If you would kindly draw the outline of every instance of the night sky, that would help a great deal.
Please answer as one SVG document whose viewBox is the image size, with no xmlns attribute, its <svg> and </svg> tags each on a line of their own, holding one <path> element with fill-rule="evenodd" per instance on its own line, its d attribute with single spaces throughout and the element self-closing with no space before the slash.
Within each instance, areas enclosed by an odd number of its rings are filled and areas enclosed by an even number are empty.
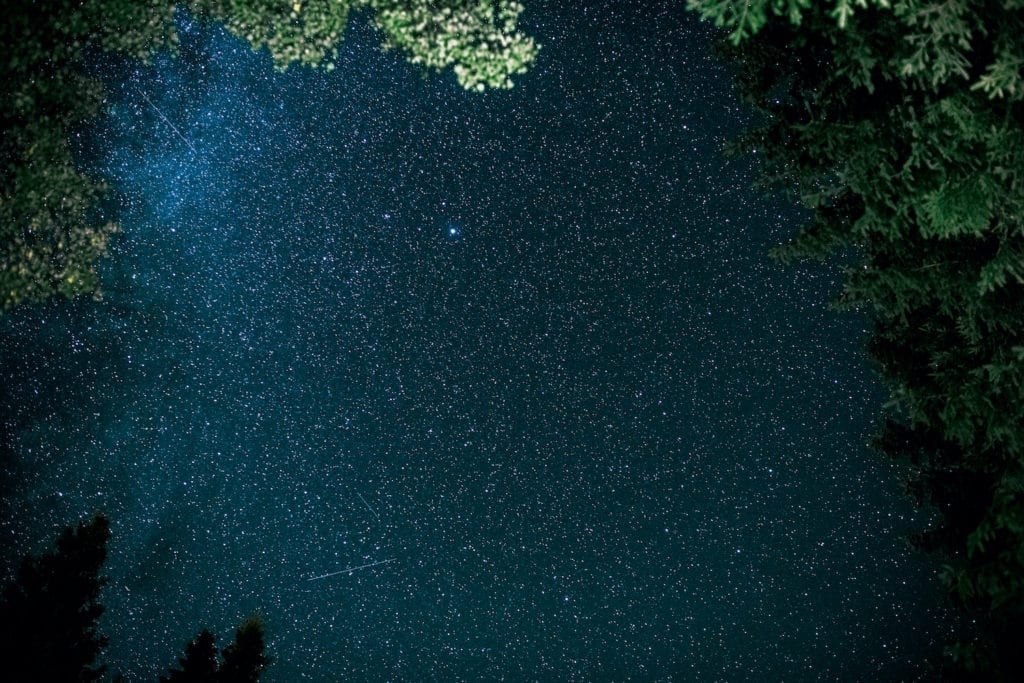
<svg viewBox="0 0 1024 683">
<path fill-rule="evenodd" d="M 145 65 L 96 59 L 111 96 L 103 117 L 77 139 L 84 164 L 109 180 L 123 227 L 103 268 L 105 298 L 24 308 L 0 319 L 4 567 L 22 552 L 46 548 L 62 526 L 101 509 L 114 521 L 103 624 L 112 639 L 105 661 L 132 680 L 153 680 L 204 625 L 224 635 L 255 610 L 264 616 L 274 663 L 263 680 L 774 680 L 906 678 L 919 675 L 950 630 L 929 565 L 899 539 L 926 520 L 901 497 L 896 470 L 865 446 L 884 395 L 862 354 L 867 319 L 824 309 L 839 284 L 838 268 L 775 266 L 765 252 L 795 231 L 803 215 L 782 199 L 751 191 L 757 158 L 724 156 L 722 146 L 750 122 L 710 44 L 710 32 L 674 3 L 621 3 L 586 8 L 528 0 L 522 27 L 543 45 L 536 66 L 508 92 L 466 93 L 449 73 L 425 78 L 399 55 L 381 52 L 364 16 L 355 17 L 332 74 L 299 68 L 276 74 L 268 58 L 220 31 L 183 23 L 182 55 Z"/>
</svg>

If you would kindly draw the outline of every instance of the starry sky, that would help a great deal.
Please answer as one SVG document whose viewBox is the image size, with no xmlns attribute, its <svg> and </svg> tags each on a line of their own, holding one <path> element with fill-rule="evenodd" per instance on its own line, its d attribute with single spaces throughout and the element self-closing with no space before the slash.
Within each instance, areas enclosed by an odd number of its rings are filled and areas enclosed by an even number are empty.
<svg viewBox="0 0 1024 683">
<path fill-rule="evenodd" d="M 934 569 L 899 538 L 927 521 L 901 497 L 896 470 L 865 446 L 884 395 L 862 353 L 866 319 L 824 309 L 840 282 L 836 266 L 777 267 L 765 251 L 794 232 L 803 215 L 784 200 L 752 191 L 756 157 L 726 157 L 722 147 L 751 121 L 710 47 L 711 33 L 674 3 L 528 1 L 521 25 L 543 45 L 535 68 L 509 92 L 466 93 L 449 73 L 426 78 L 396 54 L 383 52 L 365 17 L 355 16 L 334 71 L 273 71 L 270 59 L 222 32 L 181 19 L 182 54 L 146 65 L 96 58 L 110 95 L 103 117 L 75 139 L 84 165 L 108 179 L 113 193 L 105 209 L 124 226 L 102 268 L 105 298 L 24 308 L 0 320 L 4 568 L 22 551 L 45 549 L 62 526 L 100 509 L 113 519 L 103 626 L 112 637 L 105 661 L 132 680 L 153 680 L 202 626 L 226 635 L 249 613 L 263 614 L 274 664 L 263 680 L 785 680 L 906 678 L 920 675 L 952 627 L 934 586 Z"/>
</svg>

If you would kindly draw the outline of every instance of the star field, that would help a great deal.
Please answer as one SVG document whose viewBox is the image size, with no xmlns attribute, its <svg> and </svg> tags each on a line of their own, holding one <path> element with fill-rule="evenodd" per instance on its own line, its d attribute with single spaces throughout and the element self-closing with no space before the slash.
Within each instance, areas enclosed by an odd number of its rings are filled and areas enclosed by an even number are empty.
<svg viewBox="0 0 1024 683">
<path fill-rule="evenodd" d="M 273 663 L 264 680 L 799 680 L 915 677 L 951 628 L 933 585 L 934 570 L 899 540 L 925 522 L 900 496 L 895 469 L 865 447 L 882 396 L 860 348 L 867 320 L 824 310 L 839 281 L 836 268 L 776 266 L 765 253 L 795 230 L 803 216 L 783 200 L 751 191 L 756 161 L 721 153 L 748 121 L 702 26 L 672 3 L 569 6 L 529 1 L 523 27 L 543 45 L 537 65 L 510 92 L 465 93 L 448 73 L 424 79 L 397 54 L 381 52 L 364 18 L 354 19 L 333 72 L 273 71 L 269 59 L 217 30 L 185 22 L 180 56 L 142 65 L 96 60 L 111 94 L 102 120 L 83 134 L 82 159 L 111 182 L 123 228 L 104 267 L 104 302 L 53 303 L 2 318 L 4 440 L 2 527 L 7 567 L 18 552 L 44 547 L 61 526 L 100 508 L 114 521 L 104 625 L 112 640 L 105 661 L 132 680 L 151 680 L 172 663 L 187 639 L 206 625 L 223 635 L 254 610 L 264 615 Z"/>
</svg>

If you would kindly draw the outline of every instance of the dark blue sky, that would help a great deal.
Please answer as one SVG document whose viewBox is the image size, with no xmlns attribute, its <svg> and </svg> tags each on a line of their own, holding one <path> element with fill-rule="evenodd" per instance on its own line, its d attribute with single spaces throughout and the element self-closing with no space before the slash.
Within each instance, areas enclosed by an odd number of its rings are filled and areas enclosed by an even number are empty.
<svg viewBox="0 0 1024 683">
<path fill-rule="evenodd" d="M 537 65 L 510 92 L 465 93 L 449 73 L 425 79 L 397 55 L 382 53 L 363 18 L 354 19 L 335 72 L 272 72 L 270 60 L 217 30 L 185 29 L 181 56 L 147 65 L 103 64 L 111 98 L 105 117 L 82 138 L 83 154 L 111 183 L 124 227 L 104 267 L 105 299 L 23 309 L 2 320 L 4 440 L 2 528 L 11 551 L 44 547 L 62 525 L 101 508 L 114 518 L 105 624 L 112 638 L 106 661 L 131 679 L 154 678 L 204 625 L 224 634 L 254 610 L 265 617 L 274 664 L 265 680 L 732 680 L 898 678 L 916 675 L 948 630 L 928 567 L 898 539 L 922 521 L 900 497 L 894 470 L 864 446 L 883 395 L 862 358 L 863 319 L 823 310 L 838 281 L 835 269 L 773 266 L 765 252 L 795 230 L 801 215 L 786 203 L 751 191 L 754 160 L 723 157 L 720 149 L 747 122 L 722 65 L 711 56 L 708 31 L 671 3 L 619 3 L 571 7 L 530 1 L 523 27 L 543 45 Z M 378 566 L 311 581 L 311 577 L 385 560 Z"/>
</svg>

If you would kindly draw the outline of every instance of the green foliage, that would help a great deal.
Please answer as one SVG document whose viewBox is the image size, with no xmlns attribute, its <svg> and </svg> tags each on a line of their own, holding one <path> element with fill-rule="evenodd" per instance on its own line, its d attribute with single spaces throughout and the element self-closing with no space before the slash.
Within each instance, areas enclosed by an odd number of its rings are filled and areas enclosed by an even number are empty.
<svg viewBox="0 0 1024 683">
<path fill-rule="evenodd" d="M 109 537 L 109 521 L 98 514 L 90 521 L 81 523 L 74 529 L 67 527 L 58 539 L 56 550 L 35 558 L 28 556 L 23 559 L 13 583 L 4 590 L 0 608 L 0 659 L 3 663 L 3 678 L 7 681 L 94 681 L 101 677 L 103 669 L 94 664 L 107 639 L 98 633 L 96 622 L 105 609 L 98 602 L 100 590 L 107 580 L 99 575 L 106 556 Z"/>
<path fill-rule="evenodd" d="M 64 0 L 41 3 L 21 3 L 5 17 L 0 33 L 4 45 L 12 46 L 5 60 L 0 60 L 0 74 L 10 90 L 0 107 L 5 136 L 0 146 L 0 311 L 26 302 L 40 302 L 55 295 L 72 296 L 90 293 L 99 297 L 96 261 L 106 253 L 109 240 L 118 229 L 115 223 L 95 218 L 94 208 L 104 192 L 104 185 L 76 170 L 68 140 L 74 130 L 98 112 L 103 96 L 100 83 L 81 74 L 84 47 L 91 43 L 123 50 L 134 56 L 146 56 L 175 42 L 170 22 L 173 7 L 154 1 L 146 3 L 107 0 L 79 3 Z"/>
<path fill-rule="evenodd" d="M 795 26 L 801 25 L 805 14 L 817 5 L 810 0 L 687 0 L 687 7 L 698 12 L 703 18 L 728 29 L 730 39 L 735 45 L 758 33 L 769 21 L 772 17 L 785 17 Z M 890 4 L 889 0 L 834 0 L 829 14 L 840 28 L 845 28 L 857 7 L 862 8 L 873 6 L 888 8 Z"/>
<path fill-rule="evenodd" d="M 372 10 L 374 24 L 383 32 L 385 48 L 396 48 L 406 53 L 410 61 L 429 70 L 442 70 L 453 65 L 458 81 L 464 88 L 479 91 L 490 88 L 511 88 L 513 75 L 525 73 L 536 57 L 537 48 L 532 39 L 524 35 L 515 28 L 524 6 L 510 0 L 449 0 L 445 2 L 426 2 L 421 0 L 251 0 L 192 0 L 188 6 L 194 13 L 223 23 L 229 31 L 246 40 L 257 50 L 267 48 L 277 68 L 282 69 L 296 63 L 333 69 L 337 46 L 343 37 L 351 10 L 366 8 Z"/>
<path fill-rule="evenodd" d="M 119 226 L 96 218 L 94 209 L 105 191 L 102 183 L 77 171 L 67 142 L 73 131 L 96 114 L 105 96 L 99 83 L 82 75 L 83 51 L 91 45 L 143 60 L 162 50 L 174 51 L 179 40 L 174 25 L 175 4 L 159 0 L 52 0 L 15 4 L 0 26 L 0 42 L 10 47 L 0 62 L 0 75 L 9 93 L 0 103 L 0 120 L 6 135 L 0 143 L 0 311 L 57 296 L 100 295 L 95 267 Z M 470 91 L 512 87 L 512 76 L 525 72 L 535 59 L 538 47 L 516 28 L 523 6 L 510 0 L 286 0 L 190 0 L 182 4 L 198 17 L 223 23 L 230 32 L 248 41 L 254 50 L 267 49 L 279 70 L 295 64 L 331 69 L 352 9 L 367 8 L 381 31 L 385 48 L 397 48 L 428 71 L 453 67 L 459 83 Z"/>
<path fill-rule="evenodd" d="M 1024 54 L 1021 54 L 1019 46 L 1015 46 L 1004 38 L 1002 45 L 997 48 L 994 61 L 987 66 L 984 73 L 971 88 L 979 89 L 986 93 L 993 98 L 1004 98 L 1012 100 L 1019 100 L 1024 97 L 1024 81 L 1021 76 L 1024 71 Z"/>
<path fill-rule="evenodd" d="M 0 63 L 0 73 L 10 92 L 0 105 L 0 115 L 5 133 L 0 149 L 0 311 L 23 302 L 41 301 L 57 293 L 69 296 L 96 290 L 95 260 L 105 252 L 107 243 L 116 226 L 89 218 L 89 213 L 102 191 L 102 186 L 74 169 L 67 140 L 72 129 L 97 111 L 102 97 L 99 83 L 81 76 L 78 69 L 86 23 L 78 6 L 69 2 L 56 2 L 45 5 L 30 4 L 10 14 L 0 28 L 0 38 L 6 44 L 21 46 Z"/>
<path fill-rule="evenodd" d="M 98 291 L 94 264 L 106 251 L 109 236 L 118 230 L 113 223 L 95 223 L 88 220 L 88 212 L 101 195 L 103 186 L 74 169 L 67 141 L 51 128 L 27 125 L 21 132 L 31 143 L 24 155 L 27 159 L 9 171 L 8 190 L 0 200 L 0 307 L 7 308 L 26 301 L 42 301 L 57 293 L 68 296 Z"/>
<path fill-rule="evenodd" d="M 903 77 L 924 75 L 935 86 L 952 76 L 968 79 L 970 63 L 968 56 L 975 33 L 984 33 L 984 27 L 971 20 L 977 8 L 972 0 L 960 0 L 944 2 L 933 2 L 929 0 L 903 0 L 894 4 L 894 12 L 908 30 L 903 37 L 910 51 L 900 57 L 900 73 Z"/>
<path fill-rule="evenodd" d="M 254 50 L 267 49 L 271 55 L 277 68 L 284 69 L 293 64 L 317 66 L 333 69 L 337 46 L 341 41 L 347 26 L 350 9 L 362 3 L 357 0 L 297 0 L 293 2 L 277 0 L 255 0 L 244 2 L 236 0 L 192 0 L 188 6 L 196 15 L 220 22 L 233 34 L 249 42 Z"/>
<path fill-rule="evenodd" d="M 793 27 L 808 23 L 824 28 L 818 34 L 843 41 L 857 41 L 865 29 L 877 33 L 888 29 L 880 25 L 894 18 L 900 41 L 888 45 L 882 54 L 848 44 L 844 51 L 836 53 L 837 62 L 852 57 L 868 70 L 881 66 L 911 80 L 934 87 L 955 79 L 972 81 L 972 87 L 994 97 L 1020 100 L 1024 95 L 1024 53 L 1019 38 L 1024 19 L 1024 2 L 1016 0 L 831 0 L 827 3 L 813 3 L 809 0 L 687 0 L 687 7 L 728 30 L 731 43 L 738 44 L 756 35 L 776 17 L 784 17 Z M 850 35 L 839 36 L 828 29 L 851 29 Z M 822 18 L 831 25 L 822 26 Z"/>
<path fill-rule="evenodd" d="M 483 91 L 487 88 L 512 88 L 511 75 L 525 73 L 536 57 L 537 47 L 532 39 L 519 32 L 516 27 L 523 5 L 511 0 L 498 0 L 496 8 L 490 0 L 423 4 L 414 4 L 393 0 L 369 0 L 375 11 L 375 23 L 385 34 L 385 48 L 398 48 L 408 53 L 410 61 L 431 70 L 440 70 L 453 65 L 459 83 L 466 89 Z"/>
<path fill-rule="evenodd" d="M 943 558 L 942 580 L 954 600 L 978 623 L 978 638 L 949 648 L 956 671 L 1010 680 L 1024 676 L 1016 645 L 1000 634 L 1024 630 L 1024 274 L 1024 58 L 1024 3 L 1018 0 L 898 0 L 888 3 L 815 3 L 691 0 L 691 6 L 731 31 L 732 45 L 721 50 L 738 64 L 738 78 L 745 98 L 764 113 L 763 124 L 745 136 L 747 146 L 757 148 L 766 186 L 782 188 L 810 208 L 813 217 L 790 242 L 772 252 L 781 261 L 816 258 L 853 246 L 860 261 L 847 269 L 844 289 L 835 306 L 868 311 L 876 321 L 869 348 L 891 390 L 890 407 L 898 419 L 886 422 L 880 450 L 911 464 L 914 474 L 906 486 L 918 501 L 937 510 L 941 522 L 916 539 L 919 546 Z"/>
<path fill-rule="evenodd" d="M 174 24 L 175 4 L 161 0 L 92 0 L 78 5 L 81 19 L 78 25 L 81 32 L 75 39 L 81 42 L 93 41 L 105 50 L 114 51 L 146 61 L 158 52 L 165 50 L 175 51 L 179 39 Z M 56 20 L 61 21 L 63 17 L 57 16 Z"/>
</svg>

